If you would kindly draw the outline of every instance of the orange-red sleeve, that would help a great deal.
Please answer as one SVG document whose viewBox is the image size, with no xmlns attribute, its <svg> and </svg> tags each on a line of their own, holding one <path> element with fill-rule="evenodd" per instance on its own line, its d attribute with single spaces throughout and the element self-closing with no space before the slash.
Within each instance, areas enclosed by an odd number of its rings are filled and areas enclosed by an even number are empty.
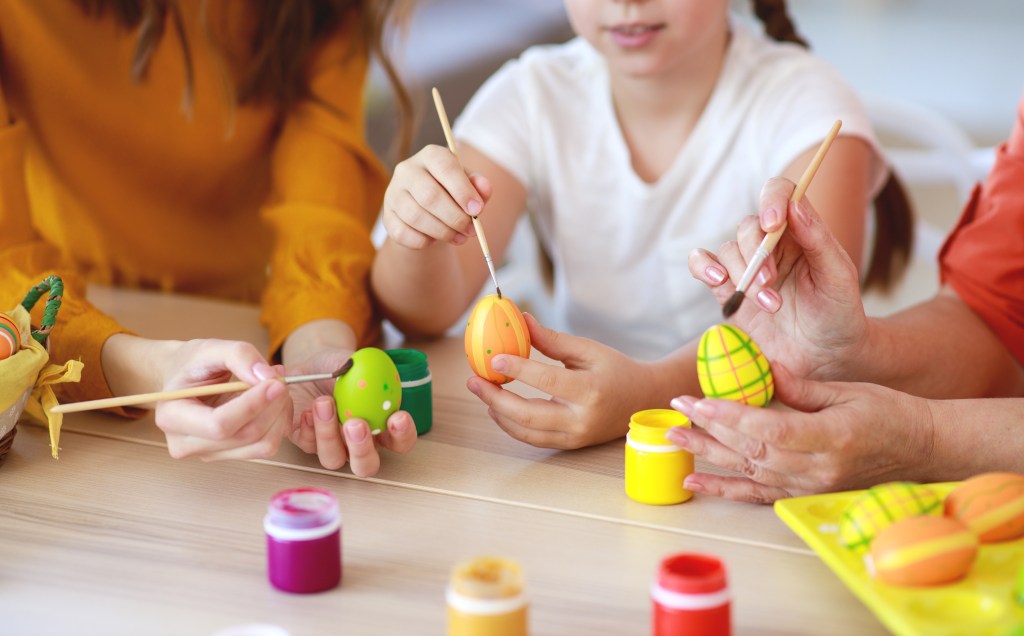
<svg viewBox="0 0 1024 636">
<path fill-rule="evenodd" d="M 326 318 L 340 319 L 352 327 L 363 345 L 377 336 L 380 328 L 369 293 L 369 271 L 375 251 L 370 234 L 381 203 L 386 176 L 381 165 L 364 141 L 363 94 L 367 71 L 367 54 L 353 45 L 346 29 L 328 41 L 317 54 L 310 70 L 311 99 L 304 100 L 287 115 L 272 156 L 273 198 L 263 211 L 263 218 L 270 224 L 275 236 L 268 284 L 262 300 L 262 320 L 269 330 L 271 351 L 276 351 L 290 332 L 308 321 Z"/>
<path fill-rule="evenodd" d="M 942 281 L 957 292 L 961 299 L 984 320 L 1020 363 L 1024 365 L 1024 99 L 1019 106 L 1016 124 L 1009 140 L 998 148 L 995 163 L 985 183 L 976 188 L 957 226 L 944 245 L 939 256 Z"/>
</svg>

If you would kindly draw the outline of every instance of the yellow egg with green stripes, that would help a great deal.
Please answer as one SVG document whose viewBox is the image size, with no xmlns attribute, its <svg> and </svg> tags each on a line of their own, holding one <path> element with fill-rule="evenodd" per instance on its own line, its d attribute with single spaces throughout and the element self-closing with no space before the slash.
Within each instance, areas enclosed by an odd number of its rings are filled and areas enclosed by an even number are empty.
<svg viewBox="0 0 1024 636">
<path fill-rule="evenodd" d="M 698 380 L 705 396 L 710 398 L 729 399 L 753 406 L 762 407 L 770 402 L 774 393 L 774 381 L 769 363 L 755 342 L 739 328 L 728 324 L 719 324 L 708 329 L 700 338 L 697 360 Z"/>
<path fill-rule="evenodd" d="M 943 515 L 943 500 L 931 488 L 911 482 L 888 482 L 873 487 L 861 493 L 844 511 L 840 523 L 840 542 L 846 547 L 859 553 L 867 550 L 875 537 L 885 528 L 902 519 L 926 515 L 939 516 Z"/>
</svg>

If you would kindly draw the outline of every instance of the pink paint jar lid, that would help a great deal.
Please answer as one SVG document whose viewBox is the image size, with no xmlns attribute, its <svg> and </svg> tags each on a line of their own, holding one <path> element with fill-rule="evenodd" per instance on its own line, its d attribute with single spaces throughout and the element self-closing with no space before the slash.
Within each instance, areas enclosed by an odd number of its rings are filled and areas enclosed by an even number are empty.
<svg viewBox="0 0 1024 636">
<path fill-rule="evenodd" d="M 725 590 L 727 583 L 724 565 L 718 558 L 712 556 L 694 553 L 683 553 L 669 557 L 662 561 L 658 576 L 658 585 L 665 590 L 683 594 L 708 594 Z"/>
<path fill-rule="evenodd" d="M 278 529 L 309 530 L 327 527 L 336 527 L 340 521 L 340 513 L 337 500 L 331 492 L 314 488 L 296 488 L 279 492 L 271 499 L 264 524 Z"/>
</svg>

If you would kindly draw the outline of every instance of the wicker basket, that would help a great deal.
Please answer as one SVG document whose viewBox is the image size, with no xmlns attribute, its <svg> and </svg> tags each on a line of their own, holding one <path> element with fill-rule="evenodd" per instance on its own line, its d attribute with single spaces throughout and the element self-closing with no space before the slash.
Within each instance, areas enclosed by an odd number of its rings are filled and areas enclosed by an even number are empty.
<svg viewBox="0 0 1024 636">
<path fill-rule="evenodd" d="M 63 293 L 63 285 L 59 276 L 49 276 L 29 291 L 20 305 L 29 313 L 43 293 L 49 293 L 41 326 L 31 331 L 32 338 L 45 347 L 48 343 L 48 337 L 53 327 Z M 10 404 L 0 404 L 0 455 L 0 466 L 6 458 L 17 432 L 17 423 L 23 413 L 34 386 L 36 378 L 16 378 L 17 384 L 28 387 Z M 0 360 L 0 366 L 20 355 L 30 355 L 26 351 L 20 350 L 6 360 Z"/>
</svg>

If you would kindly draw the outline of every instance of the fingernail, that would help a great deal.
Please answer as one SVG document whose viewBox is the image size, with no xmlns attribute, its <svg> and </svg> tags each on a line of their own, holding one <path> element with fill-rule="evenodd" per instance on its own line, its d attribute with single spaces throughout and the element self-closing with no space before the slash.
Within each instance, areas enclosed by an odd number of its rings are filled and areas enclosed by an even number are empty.
<svg viewBox="0 0 1024 636">
<path fill-rule="evenodd" d="M 284 394 L 288 390 L 283 382 L 274 382 L 269 384 L 268 385 L 265 394 L 265 398 L 272 401 Z"/>
<path fill-rule="evenodd" d="M 318 399 L 314 401 L 314 408 L 317 418 L 323 421 L 326 420 L 334 419 L 335 415 L 332 401 L 329 399 Z"/>
<path fill-rule="evenodd" d="M 725 280 L 726 274 L 722 270 L 718 268 L 713 266 L 706 267 L 705 273 L 708 279 L 717 284 L 721 283 Z"/>
<path fill-rule="evenodd" d="M 482 203 L 475 199 L 471 199 L 467 205 L 467 210 L 471 215 L 476 216 L 481 212 L 482 208 Z"/>
<path fill-rule="evenodd" d="M 696 399 L 690 396 L 678 396 L 670 401 L 671 406 L 685 415 L 689 416 L 692 412 L 693 406 L 696 402 Z"/>
<path fill-rule="evenodd" d="M 776 295 L 771 290 L 763 289 L 756 296 L 759 304 L 765 309 L 770 312 L 776 311 L 780 306 L 780 302 Z"/>
<path fill-rule="evenodd" d="M 717 407 L 712 403 L 706 400 L 702 400 L 695 402 L 694 407 L 695 412 L 705 417 L 713 417 L 717 412 Z"/>
<path fill-rule="evenodd" d="M 791 207 L 794 215 L 802 225 L 810 225 L 810 218 L 809 214 L 802 203 L 798 202 L 792 202 Z"/>
<path fill-rule="evenodd" d="M 502 356 L 497 356 L 492 359 L 491 364 L 492 369 L 496 371 L 503 372 L 505 371 L 508 365 L 506 359 Z"/>
<path fill-rule="evenodd" d="M 345 437 L 351 442 L 357 443 L 366 441 L 369 435 L 369 428 L 365 423 L 356 421 L 349 421 L 344 424 Z"/>
<path fill-rule="evenodd" d="M 686 489 L 696 493 L 703 493 L 705 490 L 703 485 L 698 479 L 691 475 L 692 476 L 687 476 L 684 480 L 683 487 Z"/>
<path fill-rule="evenodd" d="M 388 427 L 391 433 L 394 435 L 402 436 L 408 431 L 408 424 L 405 418 L 399 418 L 399 419 L 388 420 Z"/>
<path fill-rule="evenodd" d="M 253 374 L 260 380 L 264 380 L 275 377 L 277 376 L 272 367 L 271 367 L 265 362 L 261 361 L 254 364 L 251 369 Z"/>
<path fill-rule="evenodd" d="M 456 245 L 462 245 L 467 241 L 468 237 L 465 234 L 457 233 L 453 239 L 453 243 Z"/>
<path fill-rule="evenodd" d="M 761 225 L 762 229 L 770 231 L 774 229 L 778 222 L 779 218 L 779 213 L 773 206 L 761 213 Z"/>
<path fill-rule="evenodd" d="M 479 395 L 480 391 L 480 388 L 477 381 L 471 379 L 467 383 L 467 387 L 469 391 L 475 395 Z"/>
<path fill-rule="evenodd" d="M 685 427 L 671 427 L 665 434 L 665 438 L 674 444 L 682 448 L 689 450 L 687 446 L 688 439 L 686 429 Z"/>
<path fill-rule="evenodd" d="M 757 276 L 758 283 L 762 285 L 767 285 L 769 281 L 769 277 L 767 271 L 761 268 Z"/>
</svg>

